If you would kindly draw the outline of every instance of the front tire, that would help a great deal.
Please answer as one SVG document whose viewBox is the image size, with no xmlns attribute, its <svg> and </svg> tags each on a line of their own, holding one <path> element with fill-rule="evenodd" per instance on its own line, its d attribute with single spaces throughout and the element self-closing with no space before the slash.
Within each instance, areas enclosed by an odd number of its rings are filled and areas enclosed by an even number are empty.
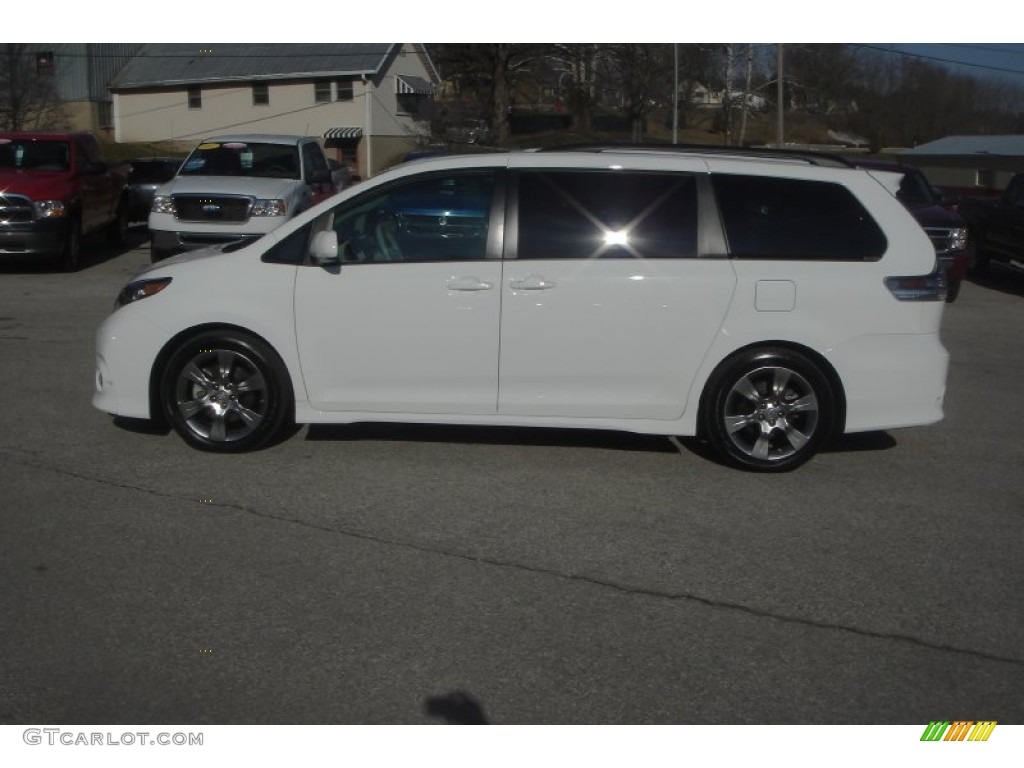
<svg viewBox="0 0 1024 768">
<path fill-rule="evenodd" d="M 160 389 L 161 409 L 169 424 L 191 446 L 201 450 L 226 453 L 253 450 L 265 445 L 281 433 L 288 422 L 293 408 L 293 396 L 287 369 L 276 353 L 262 341 L 245 333 L 230 331 L 212 331 L 198 334 L 184 341 L 169 358 L 162 375 Z"/>
<path fill-rule="evenodd" d="M 731 465 L 747 470 L 767 472 L 792 470 L 809 460 L 832 434 L 837 410 L 837 397 L 828 378 L 817 364 L 798 352 L 782 348 L 764 348 L 741 353 L 722 364 L 709 381 L 702 412 L 703 433 L 719 456 Z"/>
<path fill-rule="evenodd" d="M 127 200 L 123 198 L 119 201 L 114 220 L 108 225 L 107 234 L 108 243 L 112 246 L 118 247 L 126 244 L 127 240 L 128 227 Z"/>
<path fill-rule="evenodd" d="M 80 266 L 82 230 L 81 221 L 76 216 L 69 222 L 62 249 L 58 261 L 58 268 L 65 272 L 76 272 Z"/>
</svg>

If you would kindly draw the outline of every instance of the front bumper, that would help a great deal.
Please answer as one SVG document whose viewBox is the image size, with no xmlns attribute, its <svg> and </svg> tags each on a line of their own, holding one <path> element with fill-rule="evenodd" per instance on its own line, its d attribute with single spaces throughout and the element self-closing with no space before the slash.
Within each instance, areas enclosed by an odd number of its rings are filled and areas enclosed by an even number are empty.
<svg viewBox="0 0 1024 768">
<path fill-rule="evenodd" d="M 135 418 L 151 418 L 149 392 L 151 372 L 158 353 L 168 339 L 168 333 L 130 305 L 116 310 L 101 324 L 96 333 L 96 364 L 92 405 L 98 409 L 114 415 Z"/>
<path fill-rule="evenodd" d="M 50 256 L 58 254 L 62 251 L 66 229 L 66 223 L 62 221 L 41 221 L 28 224 L 16 224 L 0 225 L 0 255 L 23 256 Z"/>
<path fill-rule="evenodd" d="M 195 250 L 213 245 L 222 245 L 230 243 L 241 243 L 248 244 L 262 237 L 264 233 L 219 233 L 156 231 L 152 231 L 151 247 L 155 258 L 160 259 L 188 251 Z"/>
<path fill-rule="evenodd" d="M 973 260 L 973 246 L 969 246 L 967 249 L 947 252 L 938 256 L 938 260 L 939 266 L 943 268 L 950 282 L 959 282 L 966 278 L 970 266 Z"/>
</svg>

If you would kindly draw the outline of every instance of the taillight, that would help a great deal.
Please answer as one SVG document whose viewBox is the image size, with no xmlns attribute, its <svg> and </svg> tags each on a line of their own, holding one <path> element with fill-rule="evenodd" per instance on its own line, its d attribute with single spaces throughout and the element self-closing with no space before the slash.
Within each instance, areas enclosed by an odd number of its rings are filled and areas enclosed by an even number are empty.
<svg viewBox="0 0 1024 768">
<path fill-rule="evenodd" d="M 884 283 L 893 295 L 900 301 L 945 301 L 947 294 L 947 281 L 943 270 L 937 270 L 929 274 L 913 276 L 892 276 L 884 278 Z"/>
</svg>

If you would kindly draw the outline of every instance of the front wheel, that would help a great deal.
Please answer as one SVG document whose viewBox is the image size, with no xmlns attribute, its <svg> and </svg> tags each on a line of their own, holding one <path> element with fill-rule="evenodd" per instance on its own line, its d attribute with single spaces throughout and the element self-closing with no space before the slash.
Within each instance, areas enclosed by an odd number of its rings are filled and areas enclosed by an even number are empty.
<svg viewBox="0 0 1024 768">
<path fill-rule="evenodd" d="M 65 236 L 62 249 L 58 259 L 58 266 L 61 271 L 68 272 L 76 272 L 80 266 L 82 229 L 80 220 L 75 216 L 70 221 Z"/>
<path fill-rule="evenodd" d="M 116 247 L 125 245 L 127 241 L 128 229 L 127 200 L 122 198 L 118 204 L 114 219 L 109 224 L 107 230 L 107 238 L 109 244 Z"/>
<path fill-rule="evenodd" d="M 274 351 L 259 339 L 240 332 L 221 331 L 200 333 L 181 344 L 169 359 L 162 375 L 160 393 L 162 410 L 169 423 L 188 444 L 201 450 L 217 452 L 240 452 L 259 448 L 281 433 L 290 416 L 293 399 L 288 373 L 283 363 Z"/>
<path fill-rule="evenodd" d="M 798 352 L 779 347 L 743 352 L 722 365 L 709 382 L 702 414 L 703 431 L 715 451 L 730 464 L 748 470 L 768 472 L 790 470 L 809 460 L 832 433 L 837 403 L 836 396 L 828 379 L 817 364 Z"/>
</svg>

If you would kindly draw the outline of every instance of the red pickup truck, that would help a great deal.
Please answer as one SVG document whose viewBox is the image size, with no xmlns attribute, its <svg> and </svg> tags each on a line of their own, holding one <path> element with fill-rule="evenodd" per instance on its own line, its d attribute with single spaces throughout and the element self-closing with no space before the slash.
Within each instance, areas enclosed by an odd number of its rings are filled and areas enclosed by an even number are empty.
<svg viewBox="0 0 1024 768">
<path fill-rule="evenodd" d="M 26 132 L 0 132 L 0 258 L 7 256 L 39 257 L 49 259 L 57 266 L 67 271 L 74 271 L 79 265 L 82 235 L 105 229 L 112 244 L 123 244 L 127 228 L 125 189 L 129 166 L 110 166 L 101 159 L 98 143 L 90 133 Z"/>
</svg>

